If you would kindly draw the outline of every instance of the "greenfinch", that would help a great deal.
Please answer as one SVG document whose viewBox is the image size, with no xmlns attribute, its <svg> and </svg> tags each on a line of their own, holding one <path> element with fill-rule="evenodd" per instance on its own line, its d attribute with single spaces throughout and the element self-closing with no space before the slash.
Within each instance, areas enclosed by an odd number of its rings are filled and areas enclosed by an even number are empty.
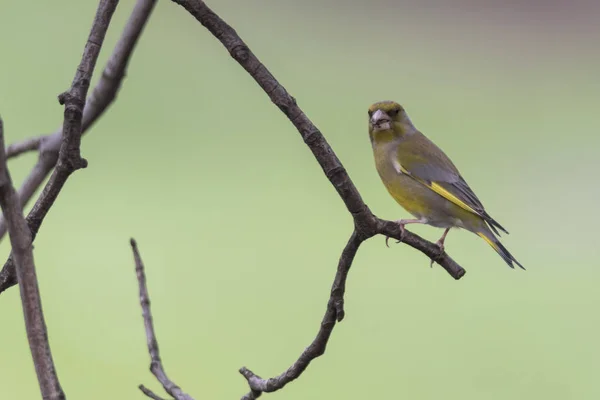
<svg viewBox="0 0 600 400">
<path fill-rule="evenodd" d="M 393 198 L 407 211 L 415 217 L 414 219 L 402 219 L 397 221 L 403 233 L 405 224 L 420 223 L 446 229 L 436 244 L 444 251 L 444 242 L 449 231 L 453 227 L 462 228 L 472 232 L 479 236 L 493 248 L 512 269 L 515 264 L 525 269 L 497 239 L 498 230 L 509 233 L 487 213 L 481 202 L 463 178 L 457 168 L 441 149 L 415 128 L 401 104 L 391 101 L 382 101 L 374 104 L 369 108 L 369 134 L 372 146 L 377 170 L 385 186 Z"/>
</svg>

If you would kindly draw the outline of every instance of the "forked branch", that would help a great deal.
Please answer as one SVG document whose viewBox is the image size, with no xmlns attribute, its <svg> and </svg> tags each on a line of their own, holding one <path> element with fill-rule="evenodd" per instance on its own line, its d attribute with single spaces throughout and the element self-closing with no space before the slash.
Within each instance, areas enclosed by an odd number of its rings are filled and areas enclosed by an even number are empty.
<svg viewBox="0 0 600 400">
<path fill-rule="evenodd" d="M 138 0 L 115 48 L 105 67 L 100 80 L 87 99 L 81 120 L 82 135 L 100 117 L 116 97 L 122 81 L 125 76 L 127 66 L 137 42 L 156 3 L 156 0 Z M 19 197 L 22 205 L 26 205 L 35 192 L 43 183 L 58 161 L 63 128 L 52 134 L 27 140 L 7 147 L 7 151 L 10 155 L 15 156 L 35 147 L 39 153 L 39 159 L 19 190 Z M 47 197 L 48 185 L 26 218 L 34 239 L 48 211 L 48 202 L 41 203 L 42 199 Z M 12 258 L 9 258 L 0 272 L 0 293 L 17 283 L 17 279 Z M 0 216 L 0 239 L 6 232 L 6 227 L 4 219 Z"/>
<path fill-rule="evenodd" d="M 30 265 L 33 271 L 33 258 L 28 260 L 32 242 L 48 212 L 68 178 L 74 171 L 87 165 L 80 153 L 81 135 L 104 111 L 115 97 L 125 73 L 126 66 L 136 42 L 155 3 L 149 0 L 138 0 L 136 7 L 97 87 L 85 103 L 90 80 L 105 33 L 118 0 L 101 0 L 93 27 L 71 89 L 59 97 L 61 104 L 65 104 L 65 117 L 62 129 L 50 135 L 31 139 L 9 146 L 7 153 L 12 157 L 37 148 L 40 158 L 21 188 L 19 197 L 14 193 L 6 167 L 6 155 L 0 152 L 0 204 L 5 210 L 14 251 L 0 273 L 0 292 L 16 284 L 18 278 L 23 285 L 22 294 L 27 288 L 27 278 L 23 273 L 23 265 Z M 344 318 L 344 296 L 346 280 L 352 263 L 361 243 L 376 235 L 393 237 L 411 246 L 437 262 L 455 279 L 460 279 L 466 272 L 445 253 L 439 255 L 439 249 L 435 244 L 407 231 L 402 236 L 396 223 L 379 219 L 369 209 L 338 158 L 321 133 L 298 106 L 295 100 L 258 59 L 232 28 L 200 0 L 172 0 L 187 10 L 222 43 L 232 56 L 255 80 L 297 129 L 352 216 L 355 228 L 341 256 L 324 317 L 316 337 L 295 362 L 281 375 L 267 379 L 261 378 L 245 367 L 239 370 L 250 386 L 250 392 L 244 396 L 244 400 L 256 399 L 264 392 L 274 392 L 300 376 L 312 360 L 323 354 L 335 325 Z M 167 377 L 160 358 L 152 318 L 143 265 L 135 241 L 131 240 L 134 255 L 151 362 L 151 370 L 168 394 L 178 400 L 194 400 Z M 47 386 L 40 380 L 40 385 L 52 393 L 47 398 L 60 400 L 64 397 L 56 376 L 48 348 L 46 353 L 40 355 L 46 357 L 46 371 L 54 372 L 54 378 L 50 373 Z M 40 186 L 54 167 L 51 177 L 25 221 L 14 216 Z M 32 311 L 42 324 L 42 334 L 46 334 L 40 302 L 37 311 Z M 163 400 L 147 388 L 139 387 L 150 398 Z M 6 230 L 5 222 L 0 219 L 0 238 Z M 15 234 L 15 226 L 29 235 Z"/>
<path fill-rule="evenodd" d="M 398 239 L 423 253 L 443 267 L 454 279 L 460 279 L 466 271 L 444 252 L 440 255 L 438 246 L 408 231 L 401 235 L 398 224 L 377 218 L 365 204 L 342 164 L 319 130 L 308 118 L 297 104 L 295 100 L 253 53 L 232 27 L 211 10 L 202 0 L 172 0 L 181 5 L 220 41 L 234 59 L 248 72 L 274 103 L 288 118 L 296 128 L 311 151 L 328 179 L 338 193 L 354 220 L 355 232 L 346 249 L 353 249 L 352 258 L 361 242 L 378 234 Z M 239 370 L 249 382 L 251 391 L 242 398 L 246 400 L 254 399 L 262 393 L 277 390 L 298 377 L 308 365 L 310 361 L 324 352 L 326 343 L 335 325 L 336 315 L 328 302 L 327 311 L 317 338 L 288 370 L 278 377 L 267 379 L 260 378 L 246 368 Z M 356 249 L 352 244 L 356 240 Z"/>
<path fill-rule="evenodd" d="M 230 54 L 254 79 L 265 92 L 271 100 L 288 118 L 296 128 L 312 152 L 325 174 L 340 196 L 353 218 L 358 230 L 366 239 L 378 234 L 401 239 L 399 226 L 390 221 L 381 220 L 372 214 L 335 153 L 316 126 L 312 123 L 297 104 L 295 100 L 251 51 L 246 44 L 238 35 L 234 29 L 230 26 L 215 13 L 202 0 L 172 0 L 185 8 L 189 12 L 223 44 Z M 407 231 L 402 237 L 402 241 L 432 258 L 448 272 L 455 279 L 461 278 L 466 272 L 446 254 L 439 255 L 439 249 L 435 244 Z"/>
<path fill-rule="evenodd" d="M 48 334 L 44 319 L 39 289 L 32 252 L 33 231 L 30 221 L 26 221 L 23 216 L 21 203 L 17 194 L 13 187 L 7 167 L 2 128 L 0 124 L 0 200 L 10 235 L 12 250 L 11 259 L 14 263 L 15 274 L 21 284 L 21 296 L 28 339 L 43 399 L 54 400 L 63 400 L 65 396 L 57 377 L 48 341 Z M 65 105 L 62 141 L 60 147 L 58 163 L 36 206 L 44 215 L 52 205 L 69 176 L 75 171 L 86 166 L 86 161 L 80 156 L 81 120 L 85 100 L 97 58 L 113 14 L 119 0 L 100 0 L 95 18 L 70 90 L 58 96 L 60 103 Z"/>
</svg>

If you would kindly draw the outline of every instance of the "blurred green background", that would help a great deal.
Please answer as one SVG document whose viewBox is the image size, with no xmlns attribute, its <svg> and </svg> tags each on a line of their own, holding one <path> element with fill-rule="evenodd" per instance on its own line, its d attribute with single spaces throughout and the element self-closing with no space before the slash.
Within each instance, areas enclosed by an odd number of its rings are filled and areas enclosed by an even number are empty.
<svg viewBox="0 0 600 400">
<path fill-rule="evenodd" d="M 600 399 L 600 316 L 598 228 L 598 145 L 600 3 L 564 1 L 359 1 L 223 0 L 208 2 L 240 34 L 326 136 L 368 204 L 378 216 L 392 220 L 408 216 L 388 195 L 376 174 L 366 130 L 366 109 L 374 100 L 393 99 L 403 103 L 414 123 L 451 156 L 492 215 L 513 233 L 502 241 L 529 270 L 510 270 L 482 240 L 464 231 L 453 232 L 446 243 L 449 253 L 469 271 L 458 283 L 438 267 L 429 270 L 427 257 L 403 245 L 387 249 L 379 236 L 361 246 L 349 278 L 345 321 L 335 329 L 325 356 L 314 361 L 302 377 L 268 399 L 374 399 L 378 398 L 445 399 Z M 143 399 L 136 386 L 142 383 L 162 394 L 150 372 L 129 238 L 136 237 L 146 266 L 158 338 L 168 374 L 196 399 L 238 399 L 248 387 L 236 370 L 244 364 L 265 378 L 284 371 L 314 337 L 324 311 L 339 255 L 352 229 L 352 219 L 292 125 L 221 45 L 183 9 L 168 1 L 160 1 L 137 48 L 118 100 L 83 139 L 82 151 L 90 167 L 73 175 L 46 219 L 34 247 L 52 348 L 62 384 L 69 399 Z M 56 95 L 70 86 L 97 3 L 58 0 L 51 2 L 2 2 L 0 17 L 0 109 L 8 142 L 52 131 L 63 121 Z M 0 295 L 0 399 L 35 399 L 40 397 L 24 331 L 18 289 Z M 123 0 L 116 11 L 98 66 L 103 67 L 134 3 Z M 37 158 L 31 153 L 9 163 L 14 180 L 19 185 Z M 431 227 L 413 227 L 420 234 L 435 241 L 442 231 Z M 8 240 L 1 243 L 2 260 L 9 252 Z"/>
</svg>

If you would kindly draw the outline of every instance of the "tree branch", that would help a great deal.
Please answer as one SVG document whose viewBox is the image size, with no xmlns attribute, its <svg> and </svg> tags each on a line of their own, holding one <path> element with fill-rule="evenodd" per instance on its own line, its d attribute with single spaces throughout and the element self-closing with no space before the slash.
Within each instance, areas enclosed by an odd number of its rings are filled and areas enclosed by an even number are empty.
<svg viewBox="0 0 600 400">
<path fill-rule="evenodd" d="M 342 255 L 327 310 L 316 338 L 289 369 L 279 376 L 268 379 L 261 378 L 246 368 L 240 370 L 249 383 L 251 391 L 241 399 L 246 400 L 255 399 L 263 393 L 277 390 L 298 377 L 313 359 L 322 354 L 335 324 L 343 318 L 343 289 L 348 269 L 361 242 L 379 234 L 395 238 L 420 251 L 439 264 L 455 279 L 460 279 L 466 271 L 445 253 L 440 254 L 438 246 L 408 231 L 401 235 L 400 229 L 397 223 L 378 219 L 365 204 L 342 164 L 317 127 L 313 124 L 299 107 L 294 99 L 252 52 L 232 27 L 211 10 L 202 0 L 172 0 L 181 5 L 220 41 L 234 59 L 248 72 L 274 103 L 288 118 L 296 128 L 311 151 L 328 179 L 335 188 L 354 220 L 355 231 Z M 334 296 L 337 281 L 340 285 L 342 294 Z"/>
<path fill-rule="evenodd" d="M 21 296 L 28 339 L 43 399 L 54 400 L 66 399 L 58 380 L 48 341 L 48 335 L 43 315 L 41 300 L 32 252 L 33 230 L 30 222 L 23 218 L 22 207 L 17 194 L 13 187 L 7 168 L 3 137 L 0 124 L 0 201 L 8 227 L 12 249 L 11 256 L 18 280 L 21 284 Z M 80 64 L 76 72 L 70 91 L 59 95 L 60 104 L 65 104 L 62 143 L 60 147 L 58 163 L 54 172 L 36 205 L 43 215 L 49 210 L 68 177 L 76 170 L 86 166 L 86 161 L 80 157 L 81 119 L 86 95 L 98 55 L 112 16 L 119 0 L 101 0 L 83 54 Z"/>
<path fill-rule="evenodd" d="M 125 74 L 128 63 L 137 42 L 156 3 L 156 0 L 138 0 L 122 34 L 106 66 L 98 83 L 87 100 L 82 116 L 81 127 L 83 134 L 98 119 L 115 99 Z M 53 134 L 41 137 L 39 145 L 39 160 L 19 190 L 19 196 L 22 205 L 26 204 L 45 180 L 58 161 L 63 129 L 59 130 Z M 27 220 L 34 239 L 48 210 L 39 204 L 45 195 L 46 189 L 44 191 L 28 215 Z M 9 258 L 0 272 L 0 293 L 17 283 L 13 260 Z M 6 232 L 6 225 L 4 219 L 0 217 L 0 239 Z M 18 149 L 33 145 L 23 143 L 13 146 Z M 21 154 L 15 150 L 12 150 L 14 154 Z"/>
<path fill-rule="evenodd" d="M 47 330 L 43 314 L 41 299 L 35 268 L 31 235 L 20 206 L 17 194 L 13 186 L 8 168 L 4 145 L 3 123 L 0 118 L 0 205 L 7 221 L 11 245 L 18 278 L 21 283 L 20 291 L 27 336 L 43 400 L 59 400 L 66 398 L 60 385 L 49 346 Z"/>
<path fill-rule="evenodd" d="M 41 142 L 44 136 L 39 136 L 37 137 L 29 138 L 19 142 L 9 145 L 6 149 L 6 158 L 8 159 L 12 158 L 29 151 L 38 150 Z"/>
<path fill-rule="evenodd" d="M 285 372 L 274 378 L 263 379 L 245 367 L 240 368 L 240 372 L 248 381 L 251 391 L 241 398 L 244 400 L 253 400 L 257 398 L 264 392 L 272 392 L 281 389 L 288 383 L 299 377 L 312 360 L 324 354 L 328 341 L 336 323 L 341 321 L 344 317 L 344 296 L 347 277 L 351 266 L 358 249 L 363 240 L 356 231 L 354 231 L 340 257 L 327 308 L 317 335 L 310 345 L 304 350 L 300 356 Z"/>
<path fill-rule="evenodd" d="M 424 254 L 431 260 L 433 260 L 448 272 L 453 278 L 457 280 L 461 278 L 465 275 L 466 271 L 445 252 L 440 254 L 440 250 L 437 245 L 426 240 L 420 236 L 406 230 L 402 236 L 398 224 L 392 221 L 388 221 L 377 218 L 377 233 L 399 240 Z"/>
<path fill-rule="evenodd" d="M 379 219 L 369 209 L 341 163 L 321 133 L 298 106 L 295 100 L 256 57 L 233 29 L 200 0 L 172 0 L 185 8 L 223 44 L 230 54 L 255 80 L 297 129 L 353 218 L 355 228 L 341 256 L 324 317 L 316 337 L 295 362 L 283 374 L 265 380 L 244 367 L 239 370 L 250 386 L 250 392 L 244 396 L 244 400 L 256 399 L 264 392 L 276 391 L 300 376 L 312 360 L 323 354 L 335 325 L 344 318 L 344 298 L 345 286 L 350 267 L 361 243 L 378 234 L 396 238 L 418 250 L 437 262 L 455 279 L 460 279 L 466 272 L 445 253 L 440 254 L 437 245 L 407 231 L 402 236 L 396 223 Z M 85 103 L 91 77 L 102 42 L 118 0 L 101 0 L 96 18 L 70 91 L 59 95 L 59 101 L 66 106 L 63 129 L 51 135 L 27 140 L 9 147 L 9 153 L 14 156 L 37 148 L 40 156 L 38 162 L 22 186 L 20 197 L 16 197 L 12 188 L 12 198 L 3 198 L 5 182 L 0 174 L 0 201 L 3 207 L 9 203 L 18 209 L 29 200 L 55 165 L 54 172 L 27 218 L 28 226 L 22 225 L 27 233 L 25 245 L 18 246 L 13 242 L 14 220 L 7 214 L 7 220 L 14 251 L 0 273 L 0 293 L 17 282 L 17 277 L 26 286 L 26 277 L 21 274 L 23 267 L 23 250 L 29 250 L 43 220 L 70 175 L 87 164 L 80 154 L 81 135 L 104 111 L 115 97 L 131 53 L 155 2 L 139 0 L 125 31 L 108 64 L 99 84 Z M 193 400 L 167 377 L 161 361 L 153 324 L 143 265 L 135 242 L 132 238 L 131 244 L 135 260 L 149 352 L 151 357 L 151 370 L 166 391 L 177 400 Z M 139 386 L 143 393 L 154 399 L 163 400 L 147 388 Z M 52 395 L 65 397 L 56 379 L 57 390 Z M 0 238 L 6 229 L 0 219 Z M 1 162 L 7 162 L 3 153 Z M 137 11 L 139 19 L 133 21 Z"/>
<path fill-rule="evenodd" d="M 166 400 L 157 395 L 149 389 L 147 388 L 143 385 L 139 385 L 138 388 L 148 397 L 154 400 Z"/>
<path fill-rule="evenodd" d="M 104 112 L 116 97 L 126 73 L 127 66 L 136 44 L 156 3 L 156 0 L 138 0 L 119 40 L 102 74 L 101 78 L 89 97 L 85 105 L 82 121 L 82 133 L 86 132 Z M 39 160 L 19 191 L 19 197 L 25 205 L 44 181 L 57 162 L 61 141 L 62 129 L 58 129 L 55 133 L 48 135 L 26 140 L 12 145 L 7 149 L 8 157 L 19 155 L 28 150 L 38 149 L 39 153 Z M 7 232 L 4 220 L 0 219 L 0 238 Z"/>
<path fill-rule="evenodd" d="M 354 219 L 355 224 L 359 232 L 367 238 L 380 234 L 400 239 L 400 230 L 394 222 L 381 220 L 371 213 L 340 161 L 319 130 L 308 118 L 297 104 L 295 100 L 258 59 L 238 35 L 235 30 L 224 21 L 216 14 L 201 0 L 172 0 L 182 6 L 191 14 L 221 42 L 233 57 L 254 79 L 270 98 L 273 103 L 279 107 L 297 129 L 319 163 L 325 174 L 336 190 Z M 439 248 L 432 243 L 418 236 L 406 231 L 402 241 L 432 258 L 457 280 L 466 272 L 446 254 L 439 255 Z"/>
<path fill-rule="evenodd" d="M 153 374 L 162 385 L 165 391 L 170 395 L 177 400 L 193 400 L 192 397 L 182 391 L 181 388 L 168 378 L 163 367 L 159 352 L 158 344 L 153 324 L 153 319 L 151 311 L 150 302 L 146 281 L 144 266 L 139 253 L 136 241 L 132 238 L 130 241 L 134 257 L 136 274 L 139 286 L 139 295 L 146 333 L 147 343 L 148 349 L 151 359 L 150 369 Z M 141 384 L 139 389 L 150 398 L 161 400 L 162 399 Z"/>
</svg>

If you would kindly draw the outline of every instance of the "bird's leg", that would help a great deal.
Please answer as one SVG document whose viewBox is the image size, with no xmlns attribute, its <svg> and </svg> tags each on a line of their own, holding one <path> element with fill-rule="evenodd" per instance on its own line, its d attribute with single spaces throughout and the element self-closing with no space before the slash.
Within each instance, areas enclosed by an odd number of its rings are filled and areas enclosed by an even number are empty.
<svg viewBox="0 0 600 400">
<path fill-rule="evenodd" d="M 449 228 L 446 228 L 443 234 L 439 240 L 436 243 L 440 250 L 440 252 L 436 257 L 432 258 L 431 257 L 430 267 L 434 267 L 433 266 L 434 261 L 438 259 L 444 252 L 445 251 L 444 242 L 448 233 L 451 227 L 447 227 Z"/>
<path fill-rule="evenodd" d="M 405 230 L 405 225 L 410 224 L 420 223 L 423 224 L 428 223 L 426 219 L 420 218 L 422 219 L 402 219 L 395 221 L 399 226 L 400 227 L 401 235 L 401 239 L 396 242 L 397 243 L 403 242 L 402 241 Z M 385 241 L 387 247 L 389 248 L 389 244 L 388 243 L 389 238 L 387 235 Z"/>
<path fill-rule="evenodd" d="M 446 228 L 443 234 L 439 240 L 436 243 L 442 252 L 444 251 L 444 242 L 448 233 L 450 229 L 451 228 Z"/>
</svg>

